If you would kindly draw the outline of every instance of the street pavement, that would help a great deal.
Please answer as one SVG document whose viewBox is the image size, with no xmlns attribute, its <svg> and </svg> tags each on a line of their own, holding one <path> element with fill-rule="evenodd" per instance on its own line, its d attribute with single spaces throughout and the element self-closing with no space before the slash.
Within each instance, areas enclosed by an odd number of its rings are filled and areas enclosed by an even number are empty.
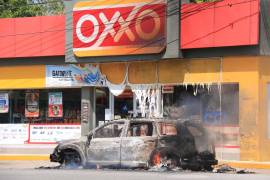
<svg viewBox="0 0 270 180">
<path fill-rule="evenodd" d="M 261 180 L 270 180 L 270 174 L 220 174 L 200 172 L 159 172 L 137 171 L 126 171 L 120 170 L 116 171 L 108 170 L 95 170 L 81 169 L 77 170 L 55 169 L 13 169 L 11 170 L 0 170 L 0 180 L 28 180 L 32 179 L 37 180 L 63 180 L 61 179 L 70 180 L 145 180 L 186 180 L 190 179 L 194 180 L 198 179 L 207 180 L 217 180 L 215 179 L 226 180 L 230 179 L 239 180 L 243 180 L 243 178 Z"/>
<path fill-rule="evenodd" d="M 144 170 L 118 170 L 86 169 L 55 169 L 51 168 L 60 165 L 57 163 L 51 163 L 47 161 L 0 161 L 0 180 L 63 180 L 61 179 L 70 180 L 132 180 L 138 180 L 142 179 L 149 180 L 174 180 L 203 179 L 211 180 L 217 179 L 226 180 L 230 179 L 243 180 L 243 178 L 261 180 L 270 180 L 270 170 L 257 170 L 253 169 L 248 171 L 253 171 L 257 173 L 253 174 L 243 174 L 223 173 L 219 174 L 215 173 L 199 172 L 183 171 L 179 171 L 171 172 L 173 171 L 159 172 L 152 172 Z"/>
<path fill-rule="evenodd" d="M 38 168 L 43 167 L 54 167 L 59 165 L 59 163 L 55 163 L 47 161 L 20 161 L 12 160 L 13 161 L 4 160 L 6 161 L 0 160 L 0 170 L 4 171 L 6 170 L 10 170 L 14 169 L 19 170 L 29 170 Z"/>
</svg>

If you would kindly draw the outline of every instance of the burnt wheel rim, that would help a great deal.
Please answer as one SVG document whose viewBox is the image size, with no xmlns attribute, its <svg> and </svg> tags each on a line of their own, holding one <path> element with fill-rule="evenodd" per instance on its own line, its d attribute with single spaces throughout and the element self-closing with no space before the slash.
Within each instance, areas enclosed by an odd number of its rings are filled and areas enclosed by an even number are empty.
<svg viewBox="0 0 270 180">
<path fill-rule="evenodd" d="M 176 157 L 168 155 L 163 155 L 159 152 L 158 152 L 154 154 L 152 158 L 152 165 L 155 166 L 164 166 L 169 168 L 170 169 L 176 168 L 178 164 L 177 161 Z"/>
<path fill-rule="evenodd" d="M 80 166 L 81 164 L 81 159 L 79 154 L 77 153 L 73 153 L 75 154 L 65 154 L 63 161 L 63 163 L 65 167 L 76 168 Z"/>
</svg>

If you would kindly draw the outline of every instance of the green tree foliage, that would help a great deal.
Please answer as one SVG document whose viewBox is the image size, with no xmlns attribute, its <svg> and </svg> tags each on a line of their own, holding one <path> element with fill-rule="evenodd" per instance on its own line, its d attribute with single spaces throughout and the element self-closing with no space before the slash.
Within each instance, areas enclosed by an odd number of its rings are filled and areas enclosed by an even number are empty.
<svg viewBox="0 0 270 180">
<path fill-rule="evenodd" d="M 48 0 L 46 1 L 50 3 L 47 3 L 46 7 L 47 6 L 45 9 L 47 10 L 47 11 L 46 15 L 50 15 L 55 14 L 53 15 L 59 14 L 63 14 L 64 12 L 64 5 L 63 1 L 59 0 L 58 1 L 56 0 Z"/>
<path fill-rule="evenodd" d="M 64 6 L 62 1 L 58 0 L 47 0 L 43 1 L 37 0 L 0 0 L 0 18 L 4 18 L 25 17 L 40 16 L 44 15 L 63 14 L 64 10 Z"/>
</svg>

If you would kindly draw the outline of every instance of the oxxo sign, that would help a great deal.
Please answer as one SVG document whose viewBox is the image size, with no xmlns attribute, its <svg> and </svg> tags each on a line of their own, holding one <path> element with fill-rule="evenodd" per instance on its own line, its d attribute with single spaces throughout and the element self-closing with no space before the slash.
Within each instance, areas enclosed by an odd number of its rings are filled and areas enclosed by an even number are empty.
<svg viewBox="0 0 270 180">
<path fill-rule="evenodd" d="M 98 56 L 121 55 L 160 53 L 166 46 L 166 5 L 165 0 L 98 0 L 94 1 L 84 1 L 76 3 L 73 8 L 73 52 L 77 57 Z"/>
</svg>

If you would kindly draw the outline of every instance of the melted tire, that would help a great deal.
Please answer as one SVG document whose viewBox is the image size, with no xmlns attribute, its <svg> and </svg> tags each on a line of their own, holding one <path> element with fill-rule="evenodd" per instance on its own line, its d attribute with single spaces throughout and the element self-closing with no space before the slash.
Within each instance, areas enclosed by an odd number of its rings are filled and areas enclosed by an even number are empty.
<svg viewBox="0 0 270 180">
<path fill-rule="evenodd" d="M 213 167 L 210 165 L 206 165 L 205 167 L 204 165 L 204 170 L 209 171 L 213 171 Z"/>
<path fill-rule="evenodd" d="M 61 163 L 64 168 L 70 168 L 74 169 L 79 168 L 82 164 L 81 158 L 78 152 L 77 152 L 73 150 L 67 150 L 63 152 L 63 157 L 61 161 L 63 163 Z"/>
<path fill-rule="evenodd" d="M 169 169 L 173 169 L 179 166 L 178 158 L 176 156 L 169 154 L 164 154 L 160 152 L 156 151 L 158 152 L 156 152 L 151 156 L 150 165 L 153 166 L 164 166 L 168 168 Z M 157 158 L 156 160 L 157 156 L 159 156 L 158 161 Z"/>
<path fill-rule="evenodd" d="M 204 168 L 203 167 L 196 159 L 197 158 L 191 158 L 189 159 L 184 162 L 180 161 L 183 162 L 179 164 L 181 164 L 181 168 L 184 170 L 200 171 Z"/>
</svg>

